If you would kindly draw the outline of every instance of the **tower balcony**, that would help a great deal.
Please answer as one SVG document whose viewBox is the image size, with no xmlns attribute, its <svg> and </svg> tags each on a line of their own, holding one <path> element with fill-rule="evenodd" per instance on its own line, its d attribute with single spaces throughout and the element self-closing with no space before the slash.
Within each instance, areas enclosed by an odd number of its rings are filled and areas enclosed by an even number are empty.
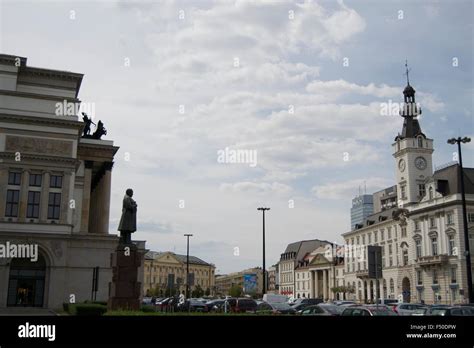
<svg viewBox="0 0 474 348">
<path fill-rule="evenodd" d="M 417 265 L 422 267 L 424 266 L 441 265 L 447 263 L 449 259 L 449 256 L 445 254 L 440 254 L 442 255 L 435 255 L 423 256 L 419 258 L 416 260 L 417 264 Z"/>
<path fill-rule="evenodd" d="M 369 274 L 367 269 L 365 270 L 360 270 L 356 271 L 356 277 L 359 278 L 368 278 Z"/>
</svg>

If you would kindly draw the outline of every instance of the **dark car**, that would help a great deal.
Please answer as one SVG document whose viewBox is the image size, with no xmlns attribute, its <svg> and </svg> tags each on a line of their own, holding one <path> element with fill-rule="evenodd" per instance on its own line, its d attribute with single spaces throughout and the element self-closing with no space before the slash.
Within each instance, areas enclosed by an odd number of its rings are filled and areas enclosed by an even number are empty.
<svg viewBox="0 0 474 348">
<path fill-rule="evenodd" d="M 207 305 L 203 303 L 203 302 L 196 299 L 190 298 L 192 299 L 188 299 L 183 303 L 179 304 L 178 308 L 180 311 L 189 312 L 204 312 Z"/>
<path fill-rule="evenodd" d="M 294 308 L 287 303 L 286 302 L 278 303 L 271 303 L 263 302 L 257 306 L 257 313 L 260 314 L 295 314 L 296 312 Z"/>
<path fill-rule="evenodd" d="M 316 305 L 323 302 L 323 300 L 319 298 L 299 298 L 290 305 L 297 310 L 300 310 L 308 306 L 315 305 Z"/>
<path fill-rule="evenodd" d="M 211 300 L 205 303 L 205 307 L 204 311 L 207 312 L 220 311 L 220 309 L 224 303 L 226 301 L 222 299 L 217 299 L 215 300 Z"/>
<path fill-rule="evenodd" d="M 227 303 L 227 311 L 230 312 L 238 313 L 255 312 L 257 309 L 257 305 L 256 301 L 250 298 L 230 298 L 225 300 Z M 220 308 L 223 308 L 222 304 Z M 224 301 L 224 305 L 225 307 L 225 303 Z"/>
<path fill-rule="evenodd" d="M 373 306 L 360 306 L 346 307 L 341 315 L 344 316 L 396 316 L 397 314 L 387 306 L 383 305 L 376 306 L 372 305 Z"/>
<path fill-rule="evenodd" d="M 451 307 L 437 307 L 432 309 L 430 315 L 435 316 L 474 316 L 474 309 L 470 307 L 466 306 L 453 306 Z"/>
</svg>

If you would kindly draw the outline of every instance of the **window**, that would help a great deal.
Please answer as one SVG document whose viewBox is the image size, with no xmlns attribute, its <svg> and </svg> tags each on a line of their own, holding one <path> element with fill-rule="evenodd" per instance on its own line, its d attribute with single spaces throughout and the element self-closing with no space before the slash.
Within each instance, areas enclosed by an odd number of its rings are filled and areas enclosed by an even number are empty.
<svg viewBox="0 0 474 348">
<path fill-rule="evenodd" d="M 433 217 L 431 217 L 430 220 L 430 228 L 436 228 L 436 219 Z"/>
<path fill-rule="evenodd" d="M 382 229 L 380 230 L 381 236 L 381 241 L 385 240 L 384 239 L 384 230 Z"/>
<path fill-rule="evenodd" d="M 388 245 L 389 251 L 390 256 L 392 253 L 392 244 L 390 244 Z"/>
<path fill-rule="evenodd" d="M 376 231 L 374 231 L 374 243 L 377 243 L 378 241 L 378 232 Z"/>
<path fill-rule="evenodd" d="M 452 269 L 451 267 L 451 283 L 457 283 L 457 270 L 454 266 Z"/>
<path fill-rule="evenodd" d="M 17 172 L 9 172 L 8 184 L 11 185 L 20 185 L 21 181 L 21 173 Z"/>
<path fill-rule="evenodd" d="M 29 186 L 33 186 L 40 187 L 42 182 L 42 175 L 40 174 L 30 174 L 29 177 Z"/>
<path fill-rule="evenodd" d="M 395 291 L 394 288 L 394 280 L 392 279 L 390 279 L 390 294 L 391 294 L 393 295 Z"/>
<path fill-rule="evenodd" d="M 434 270 L 433 271 L 433 284 L 438 284 L 438 274 L 436 269 Z"/>
<path fill-rule="evenodd" d="M 50 187 L 53 188 L 61 188 L 62 186 L 62 176 L 58 175 L 51 175 L 50 180 Z"/>
<path fill-rule="evenodd" d="M 369 233 L 368 236 L 368 243 L 370 246 L 371 242 L 371 233 Z"/>
<path fill-rule="evenodd" d="M 432 249 L 432 255 L 434 256 L 438 255 L 438 244 L 437 239 L 438 238 L 434 237 L 431 239 Z"/>
<path fill-rule="evenodd" d="M 390 240 L 391 238 L 391 227 L 388 227 L 387 230 L 387 239 Z"/>
<path fill-rule="evenodd" d="M 29 191 L 28 193 L 27 214 L 27 218 L 38 218 L 39 216 L 40 195 L 40 192 L 36 191 Z"/>
<path fill-rule="evenodd" d="M 423 147 L 423 141 L 422 137 L 418 137 L 418 147 Z"/>
<path fill-rule="evenodd" d="M 417 239 L 415 242 L 416 250 L 416 258 L 420 258 L 422 255 L 422 250 L 421 239 Z"/>
<path fill-rule="evenodd" d="M 59 193 L 49 193 L 48 210 L 48 219 L 59 219 L 60 213 L 60 208 L 61 194 Z"/>
<path fill-rule="evenodd" d="M 423 274 L 421 270 L 417 270 L 417 283 L 418 285 L 422 285 L 423 283 Z"/>
<path fill-rule="evenodd" d="M 468 212 L 468 222 L 470 223 L 474 223 L 474 212 Z"/>
<path fill-rule="evenodd" d="M 20 190 L 7 190 L 7 196 L 6 205 L 5 216 L 8 217 L 17 217 L 18 215 L 19 194 Z"/>
<path fill-rule="evenodd" d="M 408 249 L 403 249 L 403 266 L 407 266 L 408 264 Z"/>
<path fill-rule="evenodd" d="M 402 199 L 406 199 L 406 187 L 405 185 L 401 185 L 400 187 L 401 189 L 401 197 Z"/>
<path fill-rule="evenodd" d="M 457 254 L 456 251 L 455 243 L 455 239 L 453 234 L 451 234 L 448 236 L 449 248 L 449 255 L 451 255 L 452 256 Z"/>
<path fill-rule="evenodd" d="M 420 224 L 418 220 L 417 219 L 414 223 L 415 230 L 420 230 Z"/>
<path fill-rule="evenodd" d="M 425 184 L 418 184 L 418 194 L 420 198 L 424 197 L 426 193 L 426 191 Z"/>
<path fill-rule="evenodd" d="M 401 236 L 402 238 L 407 236 L 407 234 L 406 227 L 401 227 Z"/>
<path fill-rule="evenodd" d="M 447 224 L 453 224 L 454 222 L 454 220 L 453 213 L 448 213 L 447 216 Z"/>
</svg>

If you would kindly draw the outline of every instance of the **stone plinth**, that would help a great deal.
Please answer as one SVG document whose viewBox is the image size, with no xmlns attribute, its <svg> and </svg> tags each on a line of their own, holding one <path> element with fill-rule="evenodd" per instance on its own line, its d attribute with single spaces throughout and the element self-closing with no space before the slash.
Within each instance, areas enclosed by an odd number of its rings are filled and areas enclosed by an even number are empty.
<svg viewBox="0 0 474 348">
<path fill-rule="evenodd" d="M 139 252 L 134 244 L 130 245 L 119 244 L 118 248 L 116 250 L 111 256 L 111 264 L 113 271 L 112 281 L 109 287 L 109 293 L 108 310 L 139 310 L 140 306 L 140 296 L 141 284 L 138 280 L 138 270 L 141 265 L 143 257 L 143 253 Z"/>
</svg>

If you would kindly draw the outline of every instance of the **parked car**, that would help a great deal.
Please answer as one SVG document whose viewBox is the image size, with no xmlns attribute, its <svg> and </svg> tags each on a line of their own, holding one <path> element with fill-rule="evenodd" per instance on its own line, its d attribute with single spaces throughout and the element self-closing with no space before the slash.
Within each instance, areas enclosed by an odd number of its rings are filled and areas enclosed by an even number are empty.
<svg viewBox="0 0 474 348">
<path fill-rule="evenodd" d="M 205 303 L 205 307 L 204 311 L 207 312 L 219 311 L 220 307 L 224 304 L 225 300 L 221 299 L 214 299 L 216 300 L 211 300 Z"/>
<path fill-rule="evenodd" d="M 152 301 L 152 297 L 143 297 L 142 300 L 142 304 L 145 305 L 149 305 L 153 304 Z"/>
<path fill-rule="evenodd" d="M 227 305 L 228 306 L 227 310 L 236 313 L 238 313 L 255 312 L 257 309 L 257 305 L 256 301 L 250 298 L 228 298 L 230 299 L 226 299 Z"/>
<path fill-rule="evenodd" d="M 338 306 L 331 303 L 320 303 L 318 306 L 320 307 L 331 315 L 341 315 L 345 307 L 343 306 Z"/>
<path fill-rule="evenodd" d="M 397 314 L 388 307 L 383 305 L 376 306 L 373 305 L 369 306 L 353 306 L 345 308 L 341 315 L 344 316 L 396 316 Z"/>
<path fill-rule="evenodd" d="M 203 302 L 193 298 L 185 300 L 184 303 L 182 303 L 178 305 L 178 310 L 186 312 L 188 311 L 191 312 L 204 312 L 207 305 L 203 303 Z"/>
<path fill-rule="evenodd" d="M 304 316 L 322 316 L 339 315 L 339 314 L 337 310 L 338 306 L 331 304 L 326 304 L 320 303 L 322 304 L 309 306 L 304 309 L 298 313 Z"/>
<path fill-rule="evenodd" d="M 379 299 L 378 298 L 377 303 L 380 304 L 391 306 L 395 306 L 399 304 L 398 299 Z"/>
<path fill-rule="evenodd" d="M 355 301 L 341 300 L 337 301 L 332 302 L 334 303 L 334 304 L 339 306 L 346 305 L 355 305 L 356 303 Z"/>
<path fill-rule="evenodd" d="M 393 311 L 400 315 L 401 316 L 408 316 L 412 315 L 415 311 L 422 308 L 426 308 L 426 306 L 422 304 L 401 303 L 400 303 L 395 306 L 394 305 Z"/>
<path fill-rule="evenodd" d="M 284 295 L 276 294 L 264 294 L 263 297 L 262 301 L 268 303 L 288 303 L 289 301 L 289 300 L 288 296 Z"/>
<path fill-rule="evenodd" d="M 256 312 L 262 314 L 295 314 L 296 312 L 294 308 L 287 303 L 272 303 L 262 302 L 257 308 Z"/>
<path fill-rule="evenodd" d="M 291 303 L 291 305 L 295 308 L 296 306 L 300 306 L 301 307 L 301 305 L 305 306 L 316 305 L 323 302 L 323 300 L 319 298 L 300 298 Z M 299 308 L 301 309 L 303 308 Z"/>
<path fill-rule="evenodd" d="M 431 314 L 433 316 L 474 316 L 474 309 L 470 307 L 466 306 L 453 306 L 451 307 L 439 307 L 432 309 Z"/>
</svg>

